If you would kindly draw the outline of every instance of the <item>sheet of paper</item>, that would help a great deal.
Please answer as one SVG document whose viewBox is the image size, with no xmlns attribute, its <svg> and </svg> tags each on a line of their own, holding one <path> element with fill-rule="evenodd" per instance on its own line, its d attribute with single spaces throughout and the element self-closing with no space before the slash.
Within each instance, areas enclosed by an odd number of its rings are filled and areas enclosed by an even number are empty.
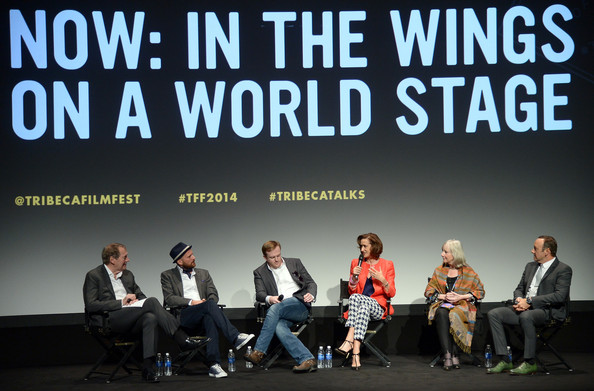
<svg viewBox="0 0 594 391">
<path fill-rule="evenodd" d="M 131 304 L 127 304 L 122 307 L 123 308 L 129 308 L 138 307 L 142 307 L 146 299 L 141 299 Z"/>
</svg>

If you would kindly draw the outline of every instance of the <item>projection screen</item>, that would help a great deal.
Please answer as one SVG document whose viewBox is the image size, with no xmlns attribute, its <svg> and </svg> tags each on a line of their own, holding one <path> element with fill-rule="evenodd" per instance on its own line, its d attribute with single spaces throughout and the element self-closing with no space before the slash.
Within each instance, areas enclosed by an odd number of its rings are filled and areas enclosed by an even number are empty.
<svg viewBox="0 0 594 391">
<path fill-rule="evenodd" d="M 350 260 L 358 256 L 357 235 L 375 231 L 385 243 L 382 257 L 393 261 L 396 269 L 396 304 L 420 303 L 428 277 L 440 262 L 441 243 L 453 237 L 462 241 L 468 261 L 485 283 L 486 301 L 499 301 L 511 297 L 538 234 L 552 234 L 559 242 L 558 258 L 573 267 L 572 300 L 594 300 L 591 282 L 594 270 L 587 247 L 593 233 L 592 134 L 594 40 L 592 8 L 579 1 L 256 1 L 142 1 L 4 1 L 0 46 L 2 65 L 1 145 L 2 160 L 0 316 L 83 312 L 82 286 L 85 273 L 101 263 L 101 249 L 112 241 L 126 244 L 131 260 L 128 266 L 146 295 L 162 298 L 159 273 L 173 266 L 168 252 L 179 240 L 193 246 L 198 266 L 210 270 L 222 302 L 231 308 L 252 307 L 254 297 L 253 270 L 263 262 L 260 246 L 269 239 L 279 240 L 285 257 L 300 257 L 318 285 L 317 306 L 336 305 L 339 278 L 347 278 Z"/>
</svg>

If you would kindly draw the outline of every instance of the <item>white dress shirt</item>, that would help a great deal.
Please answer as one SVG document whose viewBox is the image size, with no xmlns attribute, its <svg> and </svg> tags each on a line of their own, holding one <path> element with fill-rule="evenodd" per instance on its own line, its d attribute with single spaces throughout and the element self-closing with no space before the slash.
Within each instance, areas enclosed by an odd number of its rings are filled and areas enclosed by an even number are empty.
<svg viewBox="0 0 594 391">
<path fill-rule="evenodd" d="M 200 301 L 201 299 L 198 289 L 196 281 L 196 273 L 193 269 L 190 276 L 182 271 L 184 270 L 178 265 L 177 267 L 180 274 L 183 286 L 184 298 L 190 298 L 189 306 L 192 300 Z"/>
<path fill-rule="evenodd" d="M 540 283 L 542 280 L 548 269 L 552 264 L 556 258 L 553 258 L 553 259 L 544 263 L 540 264 L 531 282 L 527 295 L 527 297 L 532 297 L 537 295 L 538 290 Z M 537 283 L 536 278 L 539 272 L 539 269 L 541 269 L 541 280 Z"/>
</svg>

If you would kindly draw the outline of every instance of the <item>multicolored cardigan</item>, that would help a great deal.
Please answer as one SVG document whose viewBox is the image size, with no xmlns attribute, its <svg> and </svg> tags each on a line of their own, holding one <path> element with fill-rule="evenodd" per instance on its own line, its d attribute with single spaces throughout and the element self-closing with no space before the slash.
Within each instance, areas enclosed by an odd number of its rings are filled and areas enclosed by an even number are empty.
<svg viewBox="0 0 594 391">
<path fill-rule="evenodd" d="M 473 335 L 476 319 L 476 307 L 473 301 L 461 300 L 455 304 L 449 313 L 450 325 L 450 332 L 458 346 L 465 352 L 470 353 Z M 453 291 L 458 294 L 463 295 L 470 293 L 477 300 L 483 299 L 485 294 L 484 287 L 477 274 L 470 266 L 463 266 L 458 269 L 459 274 L 454 286 Z M 425 290 L 425 297 L 430 298 L 437 294 L 446 294 L 446 282 L 449 269 L 448 265 L 442 265 L 436 268 Z M 429 325 L 435 317 L 436 310 L 445 302 L 442 300 L 434 300 L 429 309 L 428 314 Z"/>
</svg>

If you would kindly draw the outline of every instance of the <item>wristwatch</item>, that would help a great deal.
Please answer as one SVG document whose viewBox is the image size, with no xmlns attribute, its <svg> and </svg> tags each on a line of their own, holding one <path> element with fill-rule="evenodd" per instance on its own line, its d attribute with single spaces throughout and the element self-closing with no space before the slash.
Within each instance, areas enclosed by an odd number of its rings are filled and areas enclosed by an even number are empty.
<svg viewBox="0 0 594 391">
<path fill-rule="evenodd" d="M 527 304 L 532 305 L 532 297 L 527 297 L 526 300 Z"/>
</svg>

